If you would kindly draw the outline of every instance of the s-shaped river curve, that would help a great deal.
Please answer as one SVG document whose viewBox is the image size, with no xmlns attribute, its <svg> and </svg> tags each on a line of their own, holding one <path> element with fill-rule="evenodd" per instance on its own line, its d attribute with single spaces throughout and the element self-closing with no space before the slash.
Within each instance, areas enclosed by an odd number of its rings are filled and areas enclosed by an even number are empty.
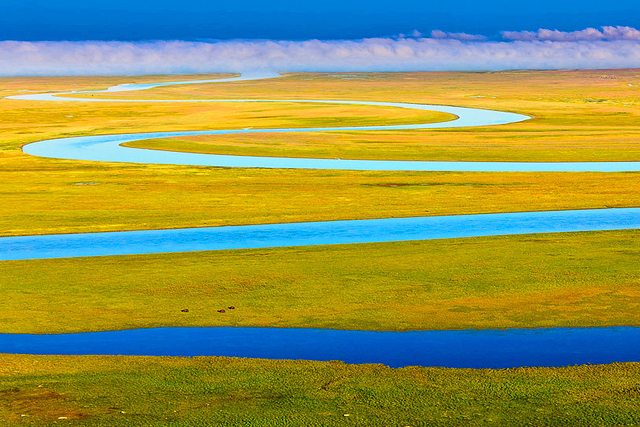
<svg viewBox="0 0 640 427">
<path fill-rule="evenodd" d="M 244 357 L 299 358 L 318 360 L 341 360 L 353 363 L 385 363 L 391 366 L 420 365 L 462 367 L 560 366 L 579 363 L 606 363 L 639 360 L 640 328 L 559 328 L 528 330 L 378 332 L 264 328 L 162 328 L 122 331 L 51 335 L 0 334 L 0 352 L 54 354 L 220 355 Z M 640 208 L 537 212 L 307 223 L 183 229 L 0 238 L 0 260 L 12 260 L 264 247 L 376 242 L 532 233 L 627 229 L 640 228 Z M 322 128 L 256 129 L 105 135 L 55 139 L 33 143 L 24 147 L 24 153 L 45 157 L 97 161 L 239 167 L 370 170 L 463 171 L 588 171 L 611 172 L 640 170 L 640 162 L 592 162 L 536 163 L 395 161 L 313 159 L 231 156 L 169 152 L 121 147 L 121 143 L 144 139 L 192 135 L 353 130 L 397 130 L 501 125 L 526 120 L 530 117 L 512 113 L 448 106 L 382 102 L 302 100 L 124 100 L 68 97 L 74 93 L 95 92 L 72 92 L 56 94 L 34 94 L 9 97 L 22 100 L 96 102 L 312 102 L 316 103 L 374 105 L 437 111 L 456 115 L 458 119 L 448 122 L 411 125 Z M 116 86 L 100 92 L 118 92 L 178 84 L 225 82 L 277 77 L 279 75 L 260 75 L 227 79 Z"/>
<path fill-rule="evenodd" d="M 546 212 L 536 212 L 370 220 L 337 221 L 221 227 L 207 227 L 160 230 L 10 237 L 0 238 L 0 260 L 95 256 L 312 245 L 378 242 L 532 233 L 586 231 L 640 228 L 640 208 Z M 133 91 L 167 85 L 241 81 L 279 77 L 279 74 L 263 74 L 226 79 L 121 85 L 100 91 L 18 95 L 9 99 L 54 102 L 66 101 L 85 102 L 310 102 L 317 103 L 374 105 L 445 112 L 458 116 L 455 120 L 437 123 L 405 125 L 319 128 L 252 129 L 144 133 L 88 136 L 53 139 L 28 144 L 23 149 L 25 153 L 38 156 L 67 159 L 118 162 L 238 167 L 377 170 L 512 171 L 624 171 L 640 169 L 640 162 L 545 163 L 392 161 L 256 157 L 174 152 L 123 147 L 120 143 L 151 138 L 194 135 L 246 133 L 309 132 L 337 130 L 395 130 L 483 126 L 507 124 L 527 120 L 528 116 L 506 112 L 437 105 L 380 102 L 313 100 L 219 100 L 168 100 L 73 98 L 72 94 Z"/>
<path fill-rule="evenodd" d="M 337 100 L 246 99 L 200 99 L 196 100 L 118 99 L 83 98 L 68 96 L 75 94 L 133 91 L 168 85 L 241 81 L 279 77 L 277 73 L 216 80 L 119 85 L 103 91 L 92 91 L 21 95 L 6 97 L 10 99 L 38 101 L 115 102 L 147 102 L 151 103 L 184 102 L 288 102 L 381 106 L 442 112 L 458 116 L 455 120 L 437 123 L 379 126 L 367 126 L 308 128 L 252 129 L 170 132 L 156 132 L 89 136 L 53 139 L 28 144 L 23 149 L 24 153 L 44 157 L 80 160 L 136 163 L 189 165 L 224 167 L 276 168 L 411 171 L 541 172 L 552 171 L 557 172 L 572 171 L 611 172 L 640 171 L 640 162 L 482 162 L 426 161 L 349 160 L 329 159 L 260 157 L 173 152 L 125 147 L 120 144 L 145 139 L 200 135 L 223 135 L 227 134 L 344 131 L 397 130 L 439 129 L 503 125 L 527 120 L 531 117 L 514 113 L 480 109 L 440 105 L 388 102 Z"/>
</svg>

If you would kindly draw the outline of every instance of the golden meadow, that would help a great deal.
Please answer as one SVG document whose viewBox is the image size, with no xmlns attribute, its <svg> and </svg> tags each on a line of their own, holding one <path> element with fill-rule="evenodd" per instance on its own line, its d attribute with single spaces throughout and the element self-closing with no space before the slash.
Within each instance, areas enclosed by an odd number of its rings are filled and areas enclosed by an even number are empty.
<svg viewBox="0 0 640 427">
<path fill-rule="evenodd" d="M 373 244 L 8 262 L 0 262 L 0 331 L 12 333 L 50 333 L 162 326 L 269 326 L 385 330 L 638 325 L 640 234 L 636 230 Z M 311 171 L 215 168 L 82 162 L 29 157 L 19 150 L 22 144 L 55 137 L 144 131 L 365 125 L 431 122 L 452 119 L 445 114 L 380 107 L 284 103 L 231 104 L 49 103 L 0 99 L 0 232 L 1 236 L 330 220 L 640 206 L 639 173 L 483 173 Z M 475 371 L 432 368 L 391 369 L 376 365 L 358 366 L 317 362 L 261 361 L 256 359 L 12 356 L 0 357 L 0 417 L 8 424 L 48 424 L 63 416 L 88 425 L 200 425 L 207 421 L 219 425 L 396 425 L 522 424 L 551 425 L 634 424 L 637 420 L 637 365 Z M 275 80 L 159 88 L 143 92 L 93 95 L 144 98 L 252 98 L 376 100 L 457 105 L 511 111 L 532 116 L 533 120 L 504 126 L 468 129 L 385 132 L 331 132 L 312 134 L 229 135 L 135 142 L 138 147 L 224 154 L 375 159 L 519 161 L 640 161 L 639 70 L 597 70 L 481 73 L 384 73 L 345 78 L 316 74 L 289 74 Z M 0 78 L 0 96 L 42 91 L 102 89 L 116 84 L 206 78 L 211 76 L 150 76 L 146 77 Z M 215 310 L 228 304 L 238 307 L 231 315 L 222 316 Z"/>
</svg>

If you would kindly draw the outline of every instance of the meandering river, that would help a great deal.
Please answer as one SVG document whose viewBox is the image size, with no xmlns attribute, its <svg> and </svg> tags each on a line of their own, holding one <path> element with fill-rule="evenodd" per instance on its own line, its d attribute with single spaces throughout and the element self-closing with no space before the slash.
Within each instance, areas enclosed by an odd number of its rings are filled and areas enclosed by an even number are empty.
<svg viewBox="0 0 640 427">
<path fill-rule="evenodd" d="M 583 328 L 511 329 L 504 331 L 436 331 L 388 332 L 261 328 L 166 328 L 54 335 L 0 334 L 0 352 L 51 354 L 219 355 L 267 358 L 301 358 L 315 360 L 337 359 L 352 363 L 383 363 L 393 366 L 417 365 L 486 368 L 502 368 L 518 366 L 558 366 L 580 363 L 604 363 L 640 360 L 640 328 Z M 640 208 L 537 212 L 281 224 L 35 236 L 0 237 L 0 260 L 13 260 L 292 246 L 380 242 L 533 233 L 629 229 L 640 228 Z M 19 95 L 7 98 L 32 101 L 121 102 L 290 102 L 370 105 L 436 111 L 456 115 L 455 120 L 440 123 L 320 128 L 248 129 L 101 135 L 54 139 L 27 144 L 23 149 L 25 153 L 43 157 L 95 161 L 236 167 L 370 170 L 441 171 L 584 171 L 615 172 L 640 170 L 640 162 L 578 162 L 544 163 L 522 162 L 445 162 L 282 158 L 184 153 L 122 147 L 122 143 L 144 139 L 196 135 L 251 133 L 432 129 L 501 125 L 527 120 L 527 116 L 506 112 L 439 105 L 362 101 L 255 99 L 162 100 L 82 98 L 72 94 L 142 90 L 167 85 L 241 81 L 279 77 L 275 73 L 224 79 L 115 86 L 103 91 Z"/>
</svg>

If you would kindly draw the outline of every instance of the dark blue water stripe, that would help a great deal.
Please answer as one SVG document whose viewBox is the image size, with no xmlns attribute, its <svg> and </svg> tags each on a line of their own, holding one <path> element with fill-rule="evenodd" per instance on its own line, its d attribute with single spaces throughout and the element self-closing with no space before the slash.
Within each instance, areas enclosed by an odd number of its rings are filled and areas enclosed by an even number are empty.
<svg viewBox="0 0 640 427">
<path fill-rule="evenodd" d="M 65 354 L 184 356 L 221 356 L 278 359 L 339 360 L 348 363 L 381 363 L 394 367 L 414 365 L 462 368 L 508 368 L 526 366 L 564 366 L 578 364 L 600 364 L 618 362 L 640 362 L 640 327 L 576 328 L 389 332 L 306 329 L 204 327 L 178 327 L 52 335 L 0 334 L 0 353 L 35 354 Z"/>
</svg>

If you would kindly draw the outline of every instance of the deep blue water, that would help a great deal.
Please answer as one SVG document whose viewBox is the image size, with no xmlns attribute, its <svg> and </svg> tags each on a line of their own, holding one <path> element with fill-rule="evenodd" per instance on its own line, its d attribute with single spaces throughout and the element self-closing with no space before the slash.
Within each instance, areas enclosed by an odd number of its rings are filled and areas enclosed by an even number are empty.
<svg viewBox="0 0 640 427">
<path fill-rule="evenodd" d="M 385 332 L 314 329 L 199 327 L 187 328 L 179 327 L 52 335 L 0 334 L 0 353 L 39 354 L 89 354 L 179 356 L 222 356 L 276 359 L 339 360 L 348 363 L 380 363 L 395 367 L 415 365 L 463 368 L 506 368 L 526 366 L 562 366 L 578 364 L 600 364 L 617 362 L 640 361 L 640 327 L 524 329 L 441 331 Z"/>
<path fill-rule="evenodd" d="M 609 209 L 491 214 L 405 218 L 294 223 L 136 231 L 8 237 L 0 238 L 0 260 L 9 260 L 158 253 L 315 245 L 363 243 L 452 238 L 539 233 L 627 229 L 640 228 L 640 208 Z"/>
</svg>

